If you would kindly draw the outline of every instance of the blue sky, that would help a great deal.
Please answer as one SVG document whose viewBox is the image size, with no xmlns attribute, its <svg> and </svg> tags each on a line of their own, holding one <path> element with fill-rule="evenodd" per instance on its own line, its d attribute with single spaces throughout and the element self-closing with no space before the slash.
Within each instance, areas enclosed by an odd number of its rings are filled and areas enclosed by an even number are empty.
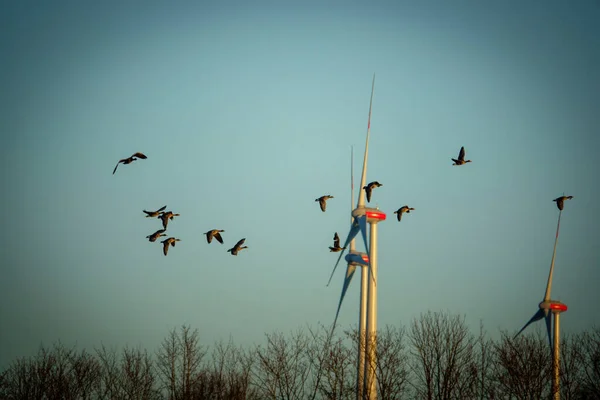
<svg viewBox="0 0 600 400">
<path fill-rule="evenodd" d="M 372 75 L 376 74 L 367 180 L 383 182 L 371 201 L 389 215 L 379 227 L 379 325 L 404 324 L 428 309 L 464 314 L 475 332 L 481 319 L 493 336 L 501 329 L 516 331 L 533 315 L 544 294 L 558 213 L 552 199 L 564 193 L 576 196 L 564 206 L 552 296 L 570 306 L 562 320 L 564 332 L 579 331 L 599 323 L 600 237 L 598 132 L 600 95 L 600 7 L 596 1 L 564 2 L 393 2 L 360 3 L 276 2 L 267 3 L 149 2 L 142 7 L 112 2 L 89 5 L 58 1 L 6 4 L 0 17 L 2 170 L 1 204 L 6 224 L 0 235 L 0 366 L 56 340 L 84 347 L 131 344 L 154 350 L 170 329 L 185 323 L 199 329 L 204 344 L 231 336 L 238 344 L 262 343 L 264 332 L 289 331 L 306 324 L 331 323 L 335 314 L 345 268 L 338 268 L 331 287 L 325 287 L 338 254 L 328 252 L 336 230 L 344 240 L 350 225 L 350 147 L 354 145 L 356 187 L 362 162 Z M 170 223 L 168 233 L 183 240 L 164 258 L 160 243 L 149 243 L 144 237 L 159 228 L 160 221 L 143 217 L 142 210 L 164 206 L 182 215 Z M 357 323 L 358 279 L 348 293 L 338 322 L 346 328 Z M 213 228 L 224 229 L 225 244 L 207 244 L 203 232 Z M 139 151 L 149 157 L 111 172 L 118 160 Z M 458 169 L 450 162 L 463 144 L 472 163 Z M 225 251 L 243 236 L 249 248 L 234 258 Z M 417 209 L 398 223 L 393 212 L 405 203 Z M 325 194 L 335 195 L 324 214 L 313 199 Z"/>
</svg>

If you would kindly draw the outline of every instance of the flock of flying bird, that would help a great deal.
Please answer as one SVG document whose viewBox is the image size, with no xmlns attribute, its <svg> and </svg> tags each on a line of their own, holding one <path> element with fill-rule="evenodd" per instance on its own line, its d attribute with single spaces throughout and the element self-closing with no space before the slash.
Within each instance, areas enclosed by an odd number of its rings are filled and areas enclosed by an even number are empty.
<svg viewBox="0 0 600 400">
<path fill-rule="evenodd" d="M 373 189 L 384 186 L 377 181 L 373 181 L 361 189 L 365 190 L 367 202 L 370 202 L 371 196 Z M 465 151 L 464 146 L 460 148 L 458 159 L 450 158 L 455 162 L 451 165 L 455 165 L 459 166 L 473 161 L 470 160 L 465 160 Z M 340 240 L 337 232 L 334 233 L 334 245 L 329 247 L 330 252 L 338 252 L 347 248 L 345 247 L 340 247 Z M 409 205 L 404 205 L 393 213 L 397 215 L 397 220 L 400 222 L 402 218 L 402 214 L 415 210 L 416 209 L 408 206 Z M 320 207 L 324 213 L 326 210 L 326 201 L 334 197 L 330 195 L 325 195 L 314 200 L 319 203 Z"/>
<path fill-rule="evenodd" d="M 173 220 L 175 216 L 180 216 L 180 214 L 176 214 L 171 211 L 165 211 L 166 205 L 155 211 L 149 211 L 143 210 L 147 217 L 161 219 L 163 228 L 146 237 L 150 242 L 154 242 L 162 236 L 168 236 L 166 232 L 169 220 Z M 121 163 L 125 165 L 129 164 L 138 159 L 148 159 L 143 153 L 138 152 L 127 158 L 119 160 L 113 171 L 113 175 Z M 219 242 L 223 245 L 223 239 L 221 233 L 225 230 L 213 229 L 205 233 L 209 245 L 214 237 Z M 384 186 L 376 180 L 361 188 L 365 191 L 367 202 L 370 202 L 371 196 L 373 189 Z M 464 146 L 461 148 L 457 159 L 451 158 L 454 163 L 451 165 L 460 166 L 473 161 L 465 159 L 465 151 Z M 175 247 L 175 243 L 181 239 L 173 237 L 169 237 L 162 241 L 164 255 L 168 255 L 169 246 Z M 232 255 L 237 256 L 238 252 L 249 247 L 244 246 L 245 238 L 241 238 L 231 249 L 227 250 Z M 330 252 L 338 252 L 347 248 L 340 246 L 340 239 L 337 232 L 335 232 L 333 246 L 329 246 Z M 319 203 L 321 211 L 326 212 L 327 200 L 335 197 L 327 194 L 314 200 Z M 408 213 L 416 209 L 405 205 L 393 213 L 397 215 L 397 220 L 400 222 L 404 213 Z M 564 204 L 564 200 L 572 199 L 574 196 L 563 196 L 552 200 L 557 203 L 558 210 L 563 210 Z"/>
<path fill-rule="evenodd" d="M 156 218 L 162 220 L 162 228 L 150 235 L 145 237 L 151 242 L 156 242 L 156 240 L 163 236 L 169 236 L 164 232 L 166 232 L 169 221 L 180 215 L 172 212 L 173 211 L 164 211 L 167 207 L 166 205 L 155 211 L 142 210 L 146 215 L 147 218 Z M 127 165 L 139 159 L 147 159 L 147 156 L 140 152 L 138 152 L 129 157 L 119 160 L 113 171 L 113 175 L 114 175 L 120 163 L 121 164 Z M 214 237 L 219 242 L 223 245 L 223 239 L 221 234 L 225 230 L 213 229 L 205 233 L 209 245 Z M 162 241 L 163 247 L 163 253 L 166 257 L 170 246 L 175 247 L 176 242 L 182 240 L 174 237 L 169 237 Z M 227 251 L 233 255 L 237 256 L 238 252 L 248 247 L 243 245 L 246 239 L 244 238 L 237 242 L 234 246 Z"/>
</svg>

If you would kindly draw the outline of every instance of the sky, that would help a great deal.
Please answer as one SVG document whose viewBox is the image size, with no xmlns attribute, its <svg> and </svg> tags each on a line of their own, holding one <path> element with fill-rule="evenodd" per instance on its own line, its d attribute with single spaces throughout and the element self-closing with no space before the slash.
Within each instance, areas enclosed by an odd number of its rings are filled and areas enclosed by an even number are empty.
<svg viewBox="0 0 600 400">
<path fill-rule="evenodd" d="M 367 180 L 381 182 L 370 203 L 388 214 L 379 225 L 378 325 L 404 325 L 428 310 L 463 315 L 475 334 L 481 320 L 491 336 L 519 330 L 535 312 L 545 292 L 559 210 L 551 200 L 563 194 L 573 195 L 562 214 L 552 297 L 569 305 L 561 323 L 562 332 L 578 332 L 599 324 L 600 234 L 599 134 L 600 118 L 600 5 L 597 1 L 561 2 L 481 1 L 366 2 L 206 2 L 88 3 L 61 1 L 47 2 L 6 2 L 0 15 L 0 122 L 2 167 L 0 201 L 6 221 L 0 237 L 0 367 L 56 341 L 89 349 L 101 344 L 142 346 L 153 352 L 170 330 L 185 324 L 198 329 L 204 345 L 229 337 L 242 346 L 264 343 L 264 333 L 332 323 L 342 287 L 345 265 L 339 266 L 329 287 L 325 286 L 339 254 L 328 252 L 335 231 L 344 240 L 350 227 L 351 198 L 350 193 L 350 153 L 353 145 L 355 188 L 359 186 L 373 73 L 375 79 Z M 160 245 L 144 238 L 161 227 L 158 219 L 145 218 L 142 211 L 163 207 L 181 215 L 169 223 L 167 234 L 181 239 L 165 258 Z M 344 330 L 358 324 L 359 279 L 354 279 L 342 307 L 338 323 Z M 203 233 L 213 228 L 224 229 L 224 244 L 208 244 Z M 148 157 L 112 171 L 117 161 L 139 151 Z M 462 145 L 472 163 L 457 167 L 451 165 Z M 225 251 L 243 237 L 248 248 L 235 257 Z M 398 222 L 392 212 L 406 204 L 416 209 Z M 325 194 L 333 195 L 324 214 L 314 200 Z M 541 321 L 529 329 L 544 329 Z"/>
</svg>

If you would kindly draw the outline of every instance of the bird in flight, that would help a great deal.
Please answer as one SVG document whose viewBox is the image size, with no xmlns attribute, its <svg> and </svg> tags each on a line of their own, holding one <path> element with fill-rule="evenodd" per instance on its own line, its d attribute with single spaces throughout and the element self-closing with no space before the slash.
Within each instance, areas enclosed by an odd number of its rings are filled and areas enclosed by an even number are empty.
<svg viewBox="0 0 600 400">
<path fill-rule="evenodd" d="M 147 156 L 140 152 L 137 152 L 130 157 L 123 159 L 119 160 L 113 171 L 114 175 L 120 163 L 123 163 L 124 165 L 129 164 L 138 159 L 147 159 Z"/>
<path fill-rule="evenodd" d="M 152 234 L 145 237 L 148 238 L 150 242 L 154 242 L 159 238 L 163 236 L 167 236 L 167 235 L 163 233 L 167 230 L 163 229 L 160 229 Z"/>
<path fill-rule="evenodd" d="M 343 250 L 347 248 L 345 247 L 340 247 L 340 239 L 337 232 L 335 232 L 334 237 L 334 245 L 329 247 L 330 248 L 330 252 L 338 252 Z"/>
<path fill-rule="evenodd" d="M 564 207 L 564 202 L 565 200 L 569 200 L 573 198 L 573 196 L 562 196 L 552 200 L 555 202 L 556 202 L 558 209 L 562 211 Z"/>
<path fill-rule="evenodd" d="M 370 202 L 371 194 L 373 189 L 379 187 L 383 186 L 383 185 L 376 181 L 372 181 L 374 182 L 371 182 L 367 185 L 362 188 L 365 190 L 367 198 L 367 201 Z"/>
<path fill-rule="evenodd" d="M 144 213 L 147 214 L 146 217 L 158 217 L 161 212 L 161 211 L 165 210 L 166 206 L 166 205 L 155 211 L 149 211 L 143 210 Z"/>
<path fill-rule="evenodd" d="M 169 238 L 162 241 L 161 243 L 163 243 L 163 252 L 166 257 L 169 249 L 169 245 L 175 247 L 175 243 L 178 241 L 180 241 L 181 240 L 173 237 L 169 237 Z"/>
<path fill-rule="evenodd" d="M 210 244 L 212 241 L 213 237 L 217 239 L 221 244 L 223 244 L 223 240 L 220 234 L 220 232 L 226 232 L 223 230 L 214 229 L 205 233 L 205 234 L 207 237 L 207 242 Z"/>
<path fill-rule="evenodd" d="M 175 214 L 171 211 L 164 212 L 164 210 L 157 218 L 162 220 L 163 228 L 166 229 L 169 221 L 170 220 L 168 219 L 173 220 L 175 216 L 180 216 L 180 214 Z"/>
<path fill-rule="evenodd" d="M 244 244 L 245 240 L 245 237 L 237 242 L 235 246 L 228 250 L 226 251 L 231 253 L 231 255 L 237 256 L 238 252 L 249 247 L 245 246 L 241 246 Z"/>
<path fill-rule="evenodd" d="M 471 160 L 464 160 L 465 156 L 465 151 L 464 147 L 465 146 L 461 147 L 459 154 L 458 159 L 451 158 L 453 162 L 454 160 L 454 164 L 451 165 L 463 165 L 467 163 L 472 162 Z"/>
<path fill-rule="evenodd" d="M 327 211 L 326 210 L 326 201 L 329 199 L 334 198 L 333 196 L 329 195 L 324 195 L 326 196 L 322 196 L 316 199 L 315 198 L 315 202 L 319 202 L 320 207 L 323 212 Z"/>
<path fill-rule="evenodd" d="M 401 221 L 402 215 L 404 213 L 411 213 L 409 212 L 416 209 L 410 207 L 406 205 L 404 205 L 396 211 L 395 210 L 394 214 L 397 214 L 397 220 L 400 221 Z"/>
</svg>

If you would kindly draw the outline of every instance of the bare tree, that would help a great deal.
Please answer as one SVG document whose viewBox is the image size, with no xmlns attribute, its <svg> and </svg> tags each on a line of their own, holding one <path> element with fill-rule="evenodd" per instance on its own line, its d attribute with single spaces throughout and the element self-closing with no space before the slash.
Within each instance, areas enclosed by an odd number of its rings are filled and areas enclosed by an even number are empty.
<svg viewBox="0 0 600 400">
<path fill-rule="evenodd" d="M 343 338 L 335 337 L 333 327 L 327 327 L 321 324 L 318 329 L 308 328 L 310 336 L 310 343 L 306 351 L 306 355 L 312 371 L 309 385 L 310 391 L 306 398 L 313 399 L 320 395 L 329 400 L 348 399 L 355 390 L 352 373 L 356 371 L 352 367 L 353 355 L 344 344 Z M 346 333 L 346 337 L 350 337 L 351 333 Z"/>
<path fill-rule="evenodd" d="M 171 330 L 168 335 L 163 341 L 157 353 L 157 366 L 162 384 L 162 389 L 166 389 L 169 400 L 187 400 L 193 398 L 193 393 L 198 390 L 195 388 L 202 378 L 201 363 L 206 353 L 205 348 L 199 344 L 199 337 L 197 329 L 192 331 L 189 326 L 183 325 L 178 333 L 176 329 Z"/>
<path fill-rule="evenodd" d="M 309 343 L 308 338 L 301 329 L 292 334 L 289 340 L 281 333 L 266 334 L 267 340 L 266 349 L 259 346 L 255 349 L 258 360 L 253 369 L 253 375 L 257 389 L 262 399 L 282 399 L 289 400 L 304 399 L 307 390 L 306 384 L 311 371 L 310 363 L 306 358 L 306 353 Z"/>
<path fill-rule="evenodd" d="M 487 337 L 482 321 L 480 321 L 480 325 L 479 334 L 475 341 L 473 349 L 473 357 L 468 367 L 467 379 L 462 380 L 461 384 L 466 387 L 462 388 L 461 392 L 465 394 L 470 394 L 469 398 L 478 399 L 491 399 L 495 398 L 495 385 L 493 379 L 494 347 L 494 343 L 491 339 Z"/>
<path fill-rule="evenodd" d="M 193 389 L 198 381 L 202 360 L 206 353 L 206 349 L 199 344 L 199 337 L 197 329 L 193 330 L 188 326 L 183 325 L 181 331 L 178 342 L 180 350 L 181 360 L 181 374 L 180 372 L 181 379 L 180 386 L 182 394 L 182 399 L 187 400 L 192 398 Z"/>
<path fill-rule="evenodd" d="M 584 368 L 583 376 L 584 376 L 582 387 L 580 391 L 582 398 L 591 399 L 600 399 L 600 326 L 595 326 L 590 331 L 582 333 L 580 337 L 581 343 L 581 351 Z"/>
<path fill-rule="evenodd" d="M 530 333 L 514 338 L 506 332 L 502 333 L 501 342 L 495 346 L 496 360 L 495 364 L 494 375 L 497 385 L 498 396 L 504 398 L 537 399 L 548 398 L 551 393 L 552 371 L 551 352 L 546 338 L 538 332 L 534 334 Z"/>
<path fill-rule="evenodd" d="M 112 348 L 109 349 L 103 345 L 98 349 L 96 349 L 96 355 L 101 369 L 100 380 L 100 384 L 98 390 L 98 399 L 112 399 L 119 398 L 121 394 L 121 385 L 120 367 L 116 349 Z"/>
<path fill-rule="evenodd" d="M 100 387 L 101 377 L 101 365 L 92 354 L 88 353 L 83 349 L 79 354 L 73 352 L 70 357 L 71 371 L 76 389 L 78 399 L 85 400 L 92 399 L 95 393 L 97 393 Z"/>
<path fill-rule="evenodd" d="M 32 359 L 20 358 L 11 363 L 7 369 L 2 374 L 2 384 L 0 387 L 0 398 L 9 400 L 26 399 L 42 399 L 44 393 L 43 390 L 44 384 L 37 373 L 37 369 L 35 363 Z M 43 373 L 42 377 L 48 375 Z"/>
<path fill-rule="evenodd" d="M 159 377 L 162 382 L 162 388 L 166 390 L 168 394 L 167 398 L 170 400 L 178 400 L 177 391 L 177 371 L 180 353 L 178 335 L 176 329 L 172 329 L 163 340 L 157 353 L 157 361 L 156 366 L 159 372 Z"/>
<path fill-rule="evenodd" d="M 74 349 L 65 348 L 59 341 L 50 350 L 41 346 L 35 357 L 19 359 L 12 363 L 7 370 L 2 373 L 2 383 L 0 387 L 0 399 L 19 399 L 23 398 L 32 399 L 81 399 L 86 400 L 92 398 L 94 390 L 98 387 L 100 376 L 99 364 L 83 350 L 79 355 Z"/>
<path fill-rule="evenodd" d="M 408 387 L 408 377 L 409 373 L 408 360 L 408 354 L 405 343 L 405 327 L 396 328 L 388 325 L 384 329 L 377 332 L 376 355 L 376 360 L 377 382 L 379 397 L 382 400 L 393 400 L 402 398 L 406 394 Z"/>
<path fill-rule="evenodd" d="M 471 369 L 473 358 L 473 352 L 474 340 L 466 325 L 464 317 L 454 316 L 439 312 L 428 312 L 413 320 L 409 336 L 412 346 L 411 352 L 414 357 L 411 367 L 416 381 L 412 382 L 416 397 L 430 399 L 470 398 L 473 394 L 462 392 L 469 386 L 464 384 L 466 380 L 472 378 Z"/>
<path fill-rule="evenodd" d="M 125 347 L 122 352 L 120 373 L 119 391 L 123 399 L 136 400 L 160 398 L 158 391 L 154 388 L 155 380 L 152 361 L 147 352 L 140 349 L 133 349 Z"/>
<path fill-rule="evenodd" d="M 238 368 L 234 370 L 233 366 L 228 368 L 229 372 L 228 374 L 230 393 L 231 399 L 240 400 L 250 400 L 261 399 L 258 393 L 251 383 L 251 379 L 252 369 L 256 361 L 256 355 L 254 349 L 245 350 L 240 347 L 238 347 L 229 361 Z"/>
<path fill-rule="evenodd" d="M 230 338 L 226 345 L 222 340 L 216 343 L 213 349 L 211 357 L 211 363 L 202 371 L 200 379 L 195 392 L 195 398 L 208 398 L 216 400 L 244 400 L 249 398 L 253 398 L 254 394 L 250 386 L 250 373 L 253 361 L 253 357 L 244 353 L 242 349 L 235 346 Z"/>
<path fill-rule="evenodd" d="M 585 378 L 584 374 L 585 360 L 583 356 L 582 345 L 583 343 L 581 335 L 570 335 L 568 334 L 561 337 L 560 354 L 560 386 L 561 398 L 566 400 L 573 399 L 578 399 L 582 390 L 582 384 Z"/>
</svg>

